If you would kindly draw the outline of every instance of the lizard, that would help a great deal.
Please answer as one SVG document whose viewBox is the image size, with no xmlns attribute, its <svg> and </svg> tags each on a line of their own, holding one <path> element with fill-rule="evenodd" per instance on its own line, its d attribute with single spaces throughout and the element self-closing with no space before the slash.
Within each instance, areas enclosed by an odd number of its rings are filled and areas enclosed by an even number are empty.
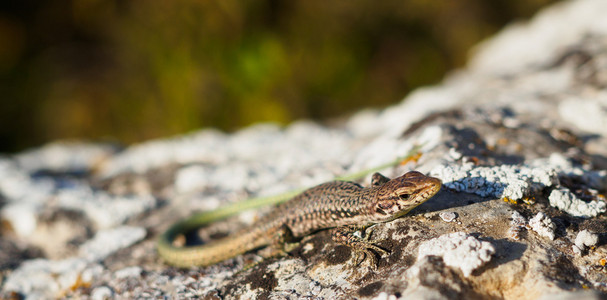
<svg viewBox="0 0 607 300">
<path fill-rule="evenodd" d="M 375 241 L 368 240 L 368 235 L 364 238 L 356 235 L 357 230 L 362 232 L 372 225 L 390 221 L 403 216 L 417 206 L 431 198 L 440 190 L 442 184 L 440 179 L 428 176 L 416 171 L 410 171 L 399 177 L 390 179 L 378 173 L 373 174 L 371 185 L 365 188 L 356 183 L 348 181 L 331 181 L 308 189 L 288 201 L 277 206 L 250 226 L 224 238 L 200 246 L 178 247 L 173 245 L 173 240 L 179 235 L 206 225 L 190 219 L 175 223 L 157 239 L 157 251 L 167 264 L 182 268 L 194 266 L 209 266 L 265 246 L 269 246 L 261 256 L 268 257 L 285 254 L 284 247 L 289 240 L 300 238 L 320 230 L 333 228 L 332 238 L 335 242 L 352 248 L 357 256 L 370 257 L 376 264 L 376 258 L 372 251 L 385 254 L 386 250 L 375 245 Z"/>
</svg>

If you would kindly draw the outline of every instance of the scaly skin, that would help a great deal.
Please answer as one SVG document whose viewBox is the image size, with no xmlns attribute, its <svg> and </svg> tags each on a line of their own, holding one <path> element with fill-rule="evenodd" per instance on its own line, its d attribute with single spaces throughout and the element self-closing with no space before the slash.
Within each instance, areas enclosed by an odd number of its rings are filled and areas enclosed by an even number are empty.
<svg viewBox="0 0 607 300">
<path fill-rule="evenodd" d="M 205 225 L 204 221 L 187 219 L 174 225 L 158 238 L 157 248 L 160 255 L 168 264 L 184 268 L 192 266 L 209 266 L 257 248 L 270 245 L 267 256 L 283 253 L 282 248 L 285 242 L 292 238 L 300 238 L 318 230 L 334 228 L 333 238 L 336 242 L 352 247 L 355 251 L 370 254 L 370 250 L 386 252 L 371 242 L 354 236 L 354 231 L 363 229 L 373 224 L 385 222 L 401 217 L 417 206 L 434 196 L 440 190 L 441 182 L 438 178 L 426 176 L 419 172 L 411 171 L 401 176 L 391 180 L 377 173 L 373 175 L 372 186 L 364 188 L 354 182 L 337 181 L 325 183 L 311 188 L 279 206 L 249 227 L 225 238 L 204 245 L 191 247 L 174 247 L 172 242 L 176 236 Z"/>
</svg>

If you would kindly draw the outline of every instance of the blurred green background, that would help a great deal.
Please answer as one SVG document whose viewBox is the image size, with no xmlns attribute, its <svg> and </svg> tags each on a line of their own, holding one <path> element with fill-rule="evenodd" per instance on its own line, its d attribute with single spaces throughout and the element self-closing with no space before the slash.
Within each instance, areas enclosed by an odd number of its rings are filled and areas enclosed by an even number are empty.
<svg viewBox="0 0 607 300">
<path fill-rule="evenodd" d="M 363 107 L 381 107 L 400 101 L 410 91 L 419 86 L 438 82 L 449 70 L 464 65 L 470 48 L 482 39 L 490 36 L 512 20 L 527 18 L 554 0 L 440 1 L 435 0 L 385 1 L 284 1 L 213 0 L 187 1 L 122 1 L 76 0 L 36 1 L 26 0 L 0 4 L 0 152 L 12 152 L 60 138 L 79 138 L 130 143 L 187 132 L 201 127 L 212 126 L 228 131 L 259 121 L 273 121 L 284 124 L 301 117 L 323 120 L 352 113 Z"/>
</svg>

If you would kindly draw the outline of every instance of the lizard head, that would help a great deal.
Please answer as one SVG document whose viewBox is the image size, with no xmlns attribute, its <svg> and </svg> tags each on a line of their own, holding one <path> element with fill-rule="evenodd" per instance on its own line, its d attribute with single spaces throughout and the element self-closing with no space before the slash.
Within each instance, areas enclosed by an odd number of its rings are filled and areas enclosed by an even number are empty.
<svg viewBox="0 0 607 300">
<path fill-rule="evenodd" d="M 404 215 L 417 206 L 434 196 L 441 189 L 441 183 L 440 179 L 428 176 L 416 171 L 410 171 L 403 175 L 387 182 L 377 188 L 377 193 L 374 201 L 372 201 L 370 209 L 370 214 L 373 218 L 373 222 L 384 222 L 389 221 Z"/>
</svg>

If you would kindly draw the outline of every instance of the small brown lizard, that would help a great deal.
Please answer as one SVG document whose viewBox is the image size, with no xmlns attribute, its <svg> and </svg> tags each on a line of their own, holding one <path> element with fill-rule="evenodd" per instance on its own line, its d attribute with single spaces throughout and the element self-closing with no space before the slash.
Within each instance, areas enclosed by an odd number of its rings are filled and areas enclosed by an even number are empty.
<svg viewBox="0 0 607 300">
<path fill-rule="evenodd" d="M 176 223 L 158 238 L 157 247 L 160 256 L 168 263 L 177 267 L 208 266 L 264 246 L 269 246 L 264 257 L 284 253 L 284 246 L 290 239 L 302 237 L 322 229 L 335 228 L 332 235 L 335 242 L 351 247 L 357 255 L 363 254 L 373 260 L 373 266 L 376 262 L 372 250 L 382 254 L 386 251 L 365 238 L 357 237 L 354 233 L 375 224 L 390 221 L 404 215 L 417 206 L 434 196 L 441 188 L 441 180 L 428 176 L 416 171 L 410 171 L 403 175 L 391 180 L 378 173 L 373 174 L 371 187 L 364 188 L 356 183 L 344 181 L 335 181 L 322 184 L 311 188 L 279 206 L 247 228 L 225 238 L 201 246 L 185 247 L 175 247 L 172 243 L 176 236 L 204 225 L 188 220 Z"/>
</svg>

